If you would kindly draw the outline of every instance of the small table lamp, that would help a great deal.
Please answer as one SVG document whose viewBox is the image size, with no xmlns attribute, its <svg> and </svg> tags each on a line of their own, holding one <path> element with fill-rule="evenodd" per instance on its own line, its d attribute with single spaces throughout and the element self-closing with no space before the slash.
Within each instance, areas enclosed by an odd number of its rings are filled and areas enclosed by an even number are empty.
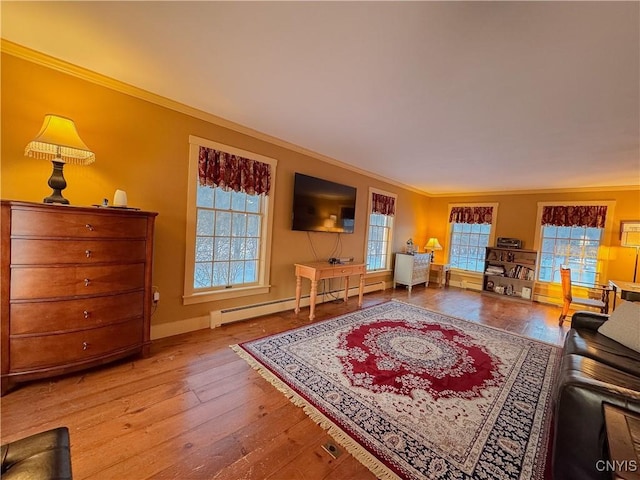
<svg viewBox="0 0 640 480">
<path fill-rule="evenodd" d="M 431 261 L 433 261 L 434 257 L 434 251 L 437 250 L 442 250 L 442 247 L 439 242 L 437 238 L 433 237 L 428 239 L 428 241 L 424 248 L 426 249 L 424 250 L 431 250 Z"/>
<path fill-rule="evenodd" d="M 53 170 L 48 182 L 53 191 L 51 195 L 43 199 L 44 203 L 54 203 L 69 204 L 69 200 L 62 196 L 62 191 L 67 185 L 63 175 L 63 164 L 68 163 L 73 163 L 81 165 L 89 165 L 95 161 L 95 155 L 84 143 L 79 136 L 74 123 L 71 119 L 51 114 L 46 114 L 40 131 L 34 139 L 25 147 L 25 155 L 30 157 L 48 160 L 53 162 Z"/>
</svg>

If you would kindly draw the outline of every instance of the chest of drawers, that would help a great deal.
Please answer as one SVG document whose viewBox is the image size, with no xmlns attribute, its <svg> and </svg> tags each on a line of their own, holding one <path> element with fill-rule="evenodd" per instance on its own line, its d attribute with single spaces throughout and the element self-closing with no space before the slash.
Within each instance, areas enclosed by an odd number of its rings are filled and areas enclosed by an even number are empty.
<svg viewBox="0 0 640 480">
<path fill-rule="evenodd" d="M 120 209 L 79 207 L 9 201 L 2 201 L 0 222 L 2 249 L 0 254 L 1 292 L 1 394 L 5 393 L 14 383 L 53 376 L 99 365 L 131 355 L 148 353 L 150 341 L 151 281 L 155 213 Z"/>
<path fill-rule="evenodd" d="M 397 284 L 406 285 L 411 293 L 412 286 L 417 284 L 424 283 L 428 286 L 431 258 L 431 253 L 419 253 L 411 254 L 396 253 L 395 258 L 394 276 L 393 287 L 395 288 Z"/>
</svg>

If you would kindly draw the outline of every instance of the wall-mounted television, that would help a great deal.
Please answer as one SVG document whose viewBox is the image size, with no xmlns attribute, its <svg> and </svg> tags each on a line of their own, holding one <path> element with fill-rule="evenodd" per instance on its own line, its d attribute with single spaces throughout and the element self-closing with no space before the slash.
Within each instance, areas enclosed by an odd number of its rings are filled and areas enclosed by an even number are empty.
<svg viewBox="0 0 640 480">
<path fill-rule="evenodd" d="M 292 230 L 343 233 L 353 233 L 355 224 L 356 188 L 295 172 L 294 184 L 293 215 Z"/>
</svg>

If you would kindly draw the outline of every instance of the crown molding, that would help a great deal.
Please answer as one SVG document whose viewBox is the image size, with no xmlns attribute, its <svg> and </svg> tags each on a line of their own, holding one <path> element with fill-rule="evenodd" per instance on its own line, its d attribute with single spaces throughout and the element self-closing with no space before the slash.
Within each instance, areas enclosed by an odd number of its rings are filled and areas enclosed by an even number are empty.
<svg viewBox="0 0 640 480">
<path fill-rule="evenodd" d="M 473 192 L 433 193 L 427 193 L 427 197 L 436 198 L 459 197 L 484 196 L 527 195 L 553 194 L 582 193 L 604 192 L 623 191 L 635 191 L 640 193 L 640 185 L 626 185 L 622 186 L 581 187 L 566 188 L 544 189 L 517 190 Z"/>
<path fill-rule="evenodd" d="M 149 102 L 157 105 L 240 133 L 271 144 L 351 171 L 428 197 L 428 193 L 411 186 L 394 181 L 369 171 L 348 164 L 297 145 L 206 112 L 112 78 L 34 50 L 1 38 L 0 51 L 22 59 L 90 82 Z"/>
</svg>

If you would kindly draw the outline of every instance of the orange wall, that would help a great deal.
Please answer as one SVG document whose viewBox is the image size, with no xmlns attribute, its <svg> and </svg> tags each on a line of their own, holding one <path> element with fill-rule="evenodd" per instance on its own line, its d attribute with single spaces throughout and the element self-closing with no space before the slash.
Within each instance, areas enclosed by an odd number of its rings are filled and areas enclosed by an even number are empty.
<svg viewBox="0 0 640 480">
<path fill-rule="evenodd" d="M 152 319 L 153 325 L 206 316 L 209 312 L 242 304 L 251 304 L 294 297 L 295 293 L 294 263 L 314 260 L 310 241 L 321 260 L 332 256 L 352 256 L 359 261 L 364 260 L 366 213 L 369 186 L 397 194 L 400 208 L 396 219 L 397 231 L 394 250 L 399 250 L 408 238 L 425 231 L 427 197 L 382 181 L 330 164 L 288 149 L 87 81 L 3 52 L 1 77 L 2 99 L 1 122 L 2 145 L 1 186 L 2 198 L 39 202 L 51 192 L 46 183 L 51 172 L 51 163 L 23 156 L 25 146 L 39 131 L 45 114 L 53 113 L 73 118 L 83 141 L 96 153 L 96 162 L 89 166 L 66 165 L 64 171 L 68 186 L 63 192 L 73 205 L 100 204 L 103 198 L 111 200 L 117 188 L 127 191 L 129 205 L 157 212 L 153 279 L 161 294 L 161 301 Z M 271 273 L 272 290 L 269 294 L 186 306 L 182 305 L 185 253 L 189 135 L 194 135 L 277 159 Z M 342 251 L 334 252 L 337 234 L 291 231 L 293 180 L 295 171 L 357 187 L 356 233 L 341 235 Z M 391 280 L 387 274 L 380 279 Z"/>
<path fill-rule="evenodd" d="M 64 173 L 69 185 L 63 194 L 75 205 L 98 204 L 105 198 L 112 200 L 115 189 L 126 189 L 130 205 L 157 212 L 154 264 L 154 282 L 161 294 L 161 301 L 151 323 L 157 325 L 205 316 L 212 310 L 294 297 L 293 263 L 314 260 L 310 241 L 321 260 L 331 255 L 352 256 L 360 262 L 364 259 L 367 199 L 368 187 L 374 187 L 398 194 L 394 251 L 400 251 L 410 236 L 420 248 L 430 236 L 437 236 L 446 250 L 447 204 L 465 202 L 500 202 L 496 236 L 523 238 L 527 249 L 533 246 L 537 201 L 616 200 L 613 230 L 605 240 L 610 247 L 608 277 L 631 280 L 635 252 L 628 248 L 619 248 L 619 220 L 640 220 L 640 190 L 578 193 L 429 197 L 317 159 L 273 143 L 226 128 L 211 121 L 206 121 L 3 52 L 1 76 L 2 99 L 1 112 L 1 198 L 39 202 L 51 192 L 46 183 L 51 171 L 51 163 L 24 157 L 24 147 L 38 132 L 45 114 L 54 113 L 74 119 L 83 140 L 96 154 L 96 163 L 86 167 L 67 165 Z M 277 159 L 271 273 L 272 290 L 269 294 L 186 306 L 182 304 L 184 277 L 187 182 L 189 135 L 194 135 Z M 290 229 L 294 171 L 357 187 L 356 233 L 341 236 L 342 251 L 333 253 L 336 234 L 295 232 Z M 391 280 L 390 274 L 374 280 Z M 437 254 L 436 260 L 443 258 L 443 251 Z"/>
</svg>

